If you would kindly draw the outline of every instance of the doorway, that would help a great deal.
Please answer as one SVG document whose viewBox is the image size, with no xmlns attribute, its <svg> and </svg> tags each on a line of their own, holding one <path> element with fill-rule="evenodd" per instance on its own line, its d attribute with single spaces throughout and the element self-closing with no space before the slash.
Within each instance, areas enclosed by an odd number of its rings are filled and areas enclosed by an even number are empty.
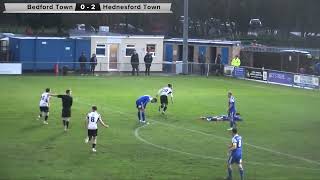
<svg viewBox="0 0 320 180">
<path fill-rule="evenodd" d="M 110 45 L 109 46 L 109 70 L 118 70 L 118 51 L 119 45 L 117 44 L 112 44 Z"/>
<path fill-rule="evenodd" d="M 217 48 L 215 47 L 210 47 L 210 63 L 215 64 L 215 62 L 217 54 Z"/>
<path fill-rule="evenodd" d="M 183 61 L 183 46 L 182 45 L 178 45 L 178 59 L 177 60 L 179 61 Z"/>
<path fill-rule="evenodd" d="M 188 46 L 188 62 L 194 62 L 194 46 Z"/>
</svg>

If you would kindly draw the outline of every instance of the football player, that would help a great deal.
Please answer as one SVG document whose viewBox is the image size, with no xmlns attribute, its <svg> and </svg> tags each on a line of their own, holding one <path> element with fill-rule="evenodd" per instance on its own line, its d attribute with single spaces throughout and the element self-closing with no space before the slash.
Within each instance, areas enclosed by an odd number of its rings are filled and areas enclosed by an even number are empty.
<svg viewBox="0 0 320 180">
<path fill-rule="evenodd" d="M 98 132 L 98 123 L 102 124 L 102 125 L 107 128 L 110 126 L 106 124 L 105 124 L 102 119 L 100 114 L 97 111 L 97 106 L 92 106 L 92 111 L 89 113 L 87 115 L 85 126 L 87 128 L 88 132 L 87 139 L 86 137 L 85 141 L 87 144 L 90 140 L 92 143 L 92 152 L 96 152 L 97 151 L 96 148 Z"/>
</svg>

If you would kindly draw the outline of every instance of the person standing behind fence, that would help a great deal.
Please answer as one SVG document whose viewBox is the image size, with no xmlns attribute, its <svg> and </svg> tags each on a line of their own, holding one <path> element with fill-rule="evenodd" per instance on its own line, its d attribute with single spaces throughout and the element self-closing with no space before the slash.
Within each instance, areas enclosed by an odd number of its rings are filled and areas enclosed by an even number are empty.
<svg viewBox="0 0 320 180">
<path fill-rule="evenodd" d="M 135 71 L 137 72 L 137 76 L 139 76 L 139 57 L 136 51 L 137 50 L 134 50 L 132 55 L 131 57 L 132 73 L 133 77 L 135 75 Z"/>
<path fill-rule="evenodd" d="M 223 67 L 221 61 L 221 54 L 218 54 L 217 58 L 216 56 L 215 65 L 215 73 L 218 77 L 218 75 L 223 75 Z"/>
<path fill-rule="evenodd" d="M 144 58 L 145 65 L 146 67 L 145 72 L 146 77 L 147 75 L 150 76 L 150 69 L 153 59 L 152 55 L 149 50 L 150 49 L 148 49 L 146 54 Z"/>
<path fill-rule="evenodd" d="M 83 75 L 85 74 L 86 65 L 87 59 L 85 56 L 85 54 L 83 51 L 80 57 L 79 56 L 80 70 L 80 74 Z"/>
<path fill-rule="evenodd" d="M 94 75 L 95 69 L 95 68 L 97 65 L 97 61 L 96 54 L 93 54 L 90 60 L 90 67 L 91 65 L 90 71 L 92 74 L 93 75 Z"/>
<path fill-rule="evenodd" d="M 205 67 L 206 63 L 205 65 L 205 59 L 204 52 L 201 52 L 199 55 L 198 60 L 200 64 L 200 70 L 201 76 L 204 76 L 205 74 Z"/>
<path fill-rule="evenodd" d="M 316 75 L 320 75 L 320 61 L 316 62 L 316 64 L 314 66 L 314 71 Z"/>
<path fill-rule="evenodd" d="M 241 63 L 240 59 L 238 55 L 236 55 L 235 58 L 233 58 L 231 62 L 231 66 L 238 67 L 242 64 Z"/>
</svg>

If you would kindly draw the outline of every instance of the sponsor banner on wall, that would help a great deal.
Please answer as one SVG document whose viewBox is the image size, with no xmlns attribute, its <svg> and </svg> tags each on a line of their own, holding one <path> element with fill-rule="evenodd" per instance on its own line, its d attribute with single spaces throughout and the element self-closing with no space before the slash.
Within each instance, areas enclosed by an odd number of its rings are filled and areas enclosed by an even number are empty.
<svg viewBox="0 0 320 180">
<path fill-rule="evenodd" d="M 0 63 L 0 74 L 10 75 L 15 74 L 22 74 L 22 67 L 21 63 Z"/>
<path fill-rule="evenodd" d="M 293 74 L 289 73 L 273 71 L 268 71 L 268 81 L 271 82 L 283 84 L 288 85 L 292 85 L 293 83 Z"/>
<path fill-rule="evenodd" d="M 237 78 L 245 78 L 245 69 L 241 67 L 235 67 L 233 71 L 233 76 Z"/>
<path fill-rule="evenodd" d="M 294 75 L 294 84 L 302 87 L 317 88 L 319 87 L 319 79 L 318 77 L 302 75 Z"/>
<path fill-rule="evenodd" d="M 234 67 L 233 66 L 229 66 L 225 65 L 224 68 L 224 75 L 227 76 L 232 76 L 233 75 Z"/>
<path fill-rule="evenodd" d="M 245 71 L 245 77 L 248 79 L 258 80 L 263 81 L 267 81 L 268 76 L 266 75 L 268 75 L 267 71 L 263 71 L 262 69 L 246 68 Z"/>
</svg>

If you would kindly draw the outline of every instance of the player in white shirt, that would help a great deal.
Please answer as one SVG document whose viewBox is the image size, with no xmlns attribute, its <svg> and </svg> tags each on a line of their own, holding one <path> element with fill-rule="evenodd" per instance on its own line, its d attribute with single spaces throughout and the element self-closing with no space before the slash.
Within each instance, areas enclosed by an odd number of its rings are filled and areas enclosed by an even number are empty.
<svg viewBox="0 0 320 180">
<path fill-rule="evenodd" d="M 163 112 L 161 113 L 164 114 L 166 112 L 168 104 L 168 97 L 170 94 L 172 105 L 173 103 L 173 92 L 172 85 L 170 84 L 168 84 L 168 86 L 163 88 L 158 91 L 158 95 L 156 96 L 160 96 L 160 101 L 159 112 Z"/>
<path fill-rule="evenodd" d="M 40 118 L 44 116 L 44 120 L 43 122 L 44 124 L 48 124 L 47 120 L 48 120 L 49 113 L 50 99 L 50 90 L 51 92 L 50 88 L 46 88 L 45 92 L 43 92 L 40 98 L 40 104 L 39 102 L 40 109 L 40 113 L 38 117 L 38 120 L 40 120 Z"/>
<path fill-rule="evenodd" d="M 104 127 L 108 128 L 109 126 L 110 125 L 106 125 L 103 121 L 100 114 L 97 112 L 97 108 L 96 106 L 92 106 L 92 110 L 91 112 L 87 114 L 87 118 L 86 121 L 85 126 L 88 130 L 88 135 L 84 142 L 88 143 L 90 140 L 92 143 L 92 151 L 95 152 L 96 152 L 96 147 L 98 131 L 98 122 L 100 122 Z"/>
</svg>

